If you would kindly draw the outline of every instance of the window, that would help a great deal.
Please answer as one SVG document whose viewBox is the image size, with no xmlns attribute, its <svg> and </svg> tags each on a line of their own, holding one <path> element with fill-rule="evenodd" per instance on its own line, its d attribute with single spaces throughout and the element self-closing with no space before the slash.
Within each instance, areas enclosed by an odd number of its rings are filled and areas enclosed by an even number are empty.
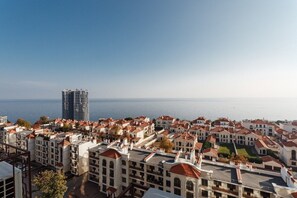
<svg viewBox="0 0 297 198">
<path fill-rule="evenodd" d="M 114 164 L 111 160 L 109 166 L 109 167 L 113 169 L 114 168 Z"/>
<path fill-rule="evenodd" d="M 186 185 L 187 190 L 193 191 L 194 187 L 194 185 L 192 181 L 188 181 L 187 180 Z"/>
<path fill-rule="evenodd" d="M 181 195 L 181 190 L 176 188 L 174 188 L 174 194 L 179 195 Z"/>
<path fill-rule="evenodd" d="M 103 174 L 106 175 L 106 168 L 103 168 Z"/>
<path fill-rule="evenodd" d="M 124 177 L 122 177 L 122 182 L 125 183 L 126 183 L 126 178 Z"/>
<path fill-rule="evenodd" d="M 112 170 L 110 170 L 110 177 L 114 177 L 114 171 Z"/>
<path fill-rule="evenodd" d="M 214 185 L 215 183 L 216 187 L 219 187 L 221 184 L 222 183 L 218 181 L 214 181 Z"/>
<path fill-rule="evenodd" d="M 177 187 L 181 187 L 181 182 L 179 178 L 174 178 L 174 186 Z"/>
<path fill-rule="evenodd" d="M 297 151 L 293 150 L 291 152 L 291 158 L 292 160 L 296 160 L 296 152 Z"/>
<path fill-rule="evenodd" d="M 166 186 L 169 187 L 171 186 L 171 184 L 170 180 L 166 180 Z"/>
<path fill-rule="evenodd" d="M 234 191 L 232 190 L 236 189 L 236 186 L 232 184 L 227 184 L 227 185 L 229 189 L 229 190 Z"/>
<path fill-rule="evenodd" d="M 208 197 L 208 191 L 202 190 L 202 196 L 204 197 Z"/>
<path fill-rule="evenodd" d="M 187 192 L 186 194 L 186 198 L 194 198 L 194 194 L 191 192 Z"/>
<path fill-rule="evenodd" d="M 102 166 L 106 166 L 106 161 L 107 160 L 103 159 L 102 164 Z"/>
<path fill-rule="evenodd" d="M 292 162 L 292 166 L 296 166 L 296 162 Z"/>
<path fill-rule="evenodd" d="M 103 183 L 105 184 L 106 182 L 106 177 L 104 176 L 103 175 L 102 182 Z"/>
<path fill-rule="evenodd" d="M 114 179 L 110 179 L 110 186 L 114 186 Z"/>
<path fill-rule="evenodd" d="M 126 161 L 124 160 L 122 160 L 122 165 L 126 166 L 124 165 L 126 165 Z"/>
<path fill-rule="evenodd" d="M 126 174 L 126 169 L 122 168 L 122 174 Z"/>
<path fill-rule="evenodd" d="M 204 179 L 202 179 L 202 185 L 204 186 L 208 186 L 208 180 Z"/>
</svg>

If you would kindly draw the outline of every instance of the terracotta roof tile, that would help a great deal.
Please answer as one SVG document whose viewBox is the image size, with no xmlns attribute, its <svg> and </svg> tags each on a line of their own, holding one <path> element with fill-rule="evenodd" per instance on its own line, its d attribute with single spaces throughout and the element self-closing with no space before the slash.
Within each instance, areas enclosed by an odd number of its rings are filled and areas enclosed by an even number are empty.
<svg viewBox="0 0 297 198">
<path fill-rule="evenodd" d="M 180 164 L 172 166 L 170 170 L 170 172 L 181 175 L 198 179 L 200 177 L 201 173 L 200 171 L 191 165 L 183 163 L 180 163 Z"/>
<path fill-rule="evenodd" d="M 120 158 L 121 156 L 121 154 L 117 151 L 113 149 L 109 149 L 100 154 L 102 156 L 111 158 L 116 159 Z"/>
</svg>

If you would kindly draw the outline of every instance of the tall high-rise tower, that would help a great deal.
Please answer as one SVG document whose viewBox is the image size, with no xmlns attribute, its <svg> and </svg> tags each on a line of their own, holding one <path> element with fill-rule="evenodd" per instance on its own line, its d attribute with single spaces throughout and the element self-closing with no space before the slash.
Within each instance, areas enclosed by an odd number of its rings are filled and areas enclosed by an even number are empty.
<svg viewBox="0 0 297 198">
<path fill-rule="evenodd" d="M 79 89 L 73 90 L 69 90 L 67 89 L 62 91 L 62 116 L 64 119 L 83 120 L 89 120 L 89 112 L 88 95 L 88 91 L 86 90 L 77 90 Z"/>
</svg>

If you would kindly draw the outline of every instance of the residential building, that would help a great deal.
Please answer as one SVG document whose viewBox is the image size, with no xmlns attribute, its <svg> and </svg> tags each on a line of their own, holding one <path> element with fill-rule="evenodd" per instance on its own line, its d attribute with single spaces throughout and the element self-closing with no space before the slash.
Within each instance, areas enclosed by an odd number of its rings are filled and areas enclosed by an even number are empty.
<svg viewBox="0 0 297 198">
<path fill-rule="evenodd" d="M 243 197 L 262 197 L 266 198 L 287 197 L 291 197 L 292 193 L 297 192 L 297 186 L 293 177 L 285 167 L 282 167 L 280 172 L 259 170 L 256 171 L 251 167 L 240 166 L 208 161 L 196 156 L 194 150 L 192 150 L 189 158 L 184 156 L 180 151 L 176 154 L 168 154 L 140 149 L 124 146 L 117 147 L 110 145 L 97 145 L 89 154 L 94 156 L 89 158 L 95 162 L 90 164 L 90 169 L 95 170 L 90 172 L 89 180 L 98 184 L 98 187 L 100 191 L 114 197 L 118 196 L 121 192 L 129 186 L 131 182 L 144 186 L 170 192 L 185 198 L 204 197 L 224 197 L 228 198 Z M 144 190 L 136 188 L 134 196 L 141 197 L 144 195 Z"/>
<path fill-rule="evenodd" d="M 88 95 L 88 91 L 86 90 L 81 90 L 75 89 L 77 90 L 69 90 L 67 89 L 62 91 L 62 116 L 64 119 L 81 120 L 89 120 L 89 108 Z"/>
<path fill-rule="evenodd" d="M 283 142 L 281 143 L 280 152 L 280 159 L 288 166 L 292 167 L 297 168 L 297 143 L 293 142 Z"/>
<path fill-rule="evenodd" d="M 80 134 L 68 133 L 61 133 L 45 132 L 47 133 L 38 134 L 35 139 L 35 158 L 36 162 L 40 163 L 45 166 L 51 166 L 57 170 L 64 172 L 66 172 L 70 171 L 70 145 L 72 142 L 77 141 L 82 139 L 82 135 Z"/>
<path fill-rule="evenodd" d="M 263 134 L 262 135 L 270 136 L 274 136 L 276 133 L 275 131 L 276 125 L 266 120 L 256 119 L 258 120 L 243 120 L 241 124 L 242 124 L 242 126 L 246 128 L 252 130 L 259 131 Z"/>
<path fill-rule="evenodd" d="M 78 176 L 83 174 L 89 171 L 89 148 L 96 146 L 97 144 L 90 141 L 84 141 L 78 140 L 80 141 L 75 141 L 70 144 L 70 161 L 71 159 L 70 167 L 71 173 Z"/>
<path fill-rule="evenodd" d="M 175 122 L 176 119 L 170 116 L 164 115 L 165 116 L 161 116 L 156 119 L 156 127 L 160 127 L 164 129 L 168 129 L 169 130 L 171 125 Z"/>
<path fill-rule="evenodd" d="M 297 132 L 297 120 L 294 121 L 290 122 L 288 122 L 280 123 L 279 126 L 280 128 L 286 131 L 291 132 Z"/>
<path fill-rule="evenodd" d="M 12 197 L 21 198 L 23 197 L 22 190 L 22 174 L 21 170 L 4 161 L 1 161 L 0 164 L 0 197 L 3 198 L 10 198 Z"/>
</svg>

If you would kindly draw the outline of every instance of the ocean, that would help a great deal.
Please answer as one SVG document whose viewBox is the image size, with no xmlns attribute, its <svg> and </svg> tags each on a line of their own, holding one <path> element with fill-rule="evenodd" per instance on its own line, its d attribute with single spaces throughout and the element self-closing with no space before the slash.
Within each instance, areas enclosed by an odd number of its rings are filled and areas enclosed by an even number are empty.
<svg viewBox="0 0 297 198">
<path fill-rule="evenodd" d="M 90 99 L 89 103 L 90 113 L 90 120 L 94 121 L 103 118 L 111 117 L 117 119 L 119 118 L 132 117 L 143 115 L 147 116 L 151 118 L 156 118 L 161 115 L 170 115 L 182 119 L 192 120 L 199 116 L 205 116 L 205 117 L 213 120 L 219 117 L 227 117 L 233 120 L 251 119 L 262 118 L 270 120 L 297 120 L 297 98 L 232 98 L 216 99 L 212 98 L 208 99 L 203 99 Z M 19 118 L 23 118 L 33 123 L 38 120 L 40 116 L 45 115 L 54 118 L 61 117 L 62 113 L 62 103 L 60 99 L 46 100 L 39 99 L 41 100 L 0 100 L 0 115 L 7 115 L 9 120 L 14 122 Z"/>
</svg>

